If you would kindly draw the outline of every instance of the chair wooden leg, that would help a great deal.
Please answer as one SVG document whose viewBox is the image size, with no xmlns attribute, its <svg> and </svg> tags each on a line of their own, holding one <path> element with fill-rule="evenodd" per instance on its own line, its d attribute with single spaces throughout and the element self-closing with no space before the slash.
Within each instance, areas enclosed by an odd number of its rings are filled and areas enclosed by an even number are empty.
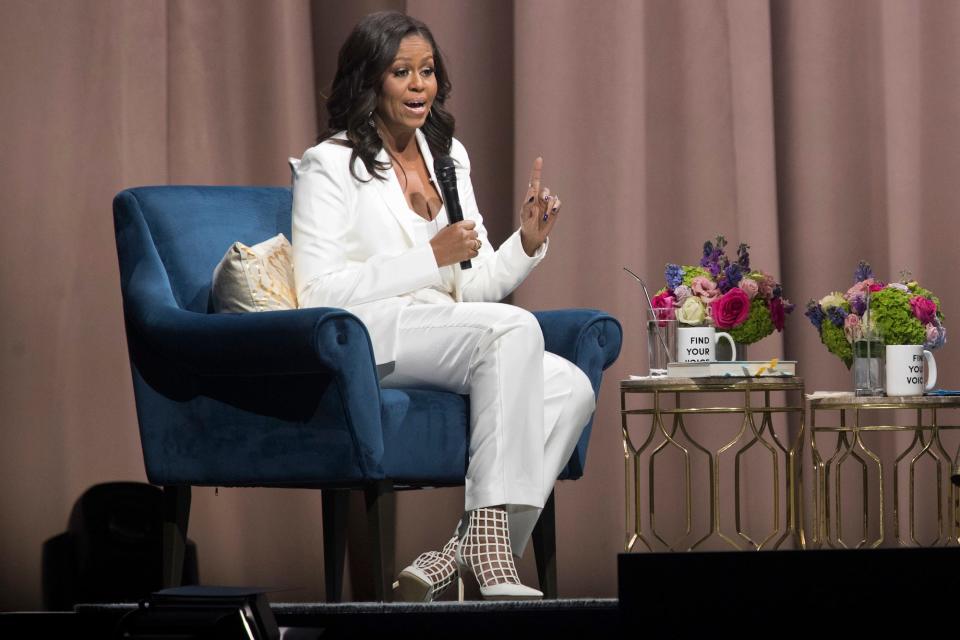
<svg viewBox="0 0 960 640">
<path fill-rule="evenodd" d="M 325 582 L 326 598 L 327 602 L 341 602 L 343 585 L 344 565 L 347 537 L 347 510 L 349 495 L 349 489 L 325 489 L 321 491 L 322 497 L 323 542 L 324 548 Z"/>
<path fill-rule="evenodd" d="M 365 496 L 373 573 L 375 598 L 383 602 L 392 602 L 392 586 L 394 571 L 395 509 L 395 495 L 391 481 L 380 481 L 369 485 L 365 489 Z"/>
<path fill-rule="evenodd" d="M 191 500 L 191 487 L 179 485 L 163 486 L 162 511 L 163 522 L 162 527 L 162 588 L 178 587 L 182 584 L 185 548 Z"/>
<path fill-rule="evenodd" d="M 534 549 L 540 588 L 546 598 L 555 600 L 558 596 L 556 557 L 556 522 L 554 494 L 552 491 L 546 502 L 532 533 L 532 540 Z"/>
</svg>

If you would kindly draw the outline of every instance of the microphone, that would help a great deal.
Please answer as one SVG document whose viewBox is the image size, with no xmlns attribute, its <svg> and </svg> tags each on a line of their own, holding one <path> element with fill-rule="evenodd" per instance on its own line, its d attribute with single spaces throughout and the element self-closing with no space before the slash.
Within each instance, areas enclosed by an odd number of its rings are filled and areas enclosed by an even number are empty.
<svg viewBox="0 0 960 640">
<path fill-rule="evenodd" d="M 434 166 L 435 172 L 439 183 L 442 197 L 444 201 L 449 222 L 453 224 L 463 220 L 462 210 L 456 184 L 456 174 L 453 159 L 448 155 L 435 157 Z M 471 259 L 460 262 L 461 269 L 468 269 L 472 268 Z"/>
</svg>

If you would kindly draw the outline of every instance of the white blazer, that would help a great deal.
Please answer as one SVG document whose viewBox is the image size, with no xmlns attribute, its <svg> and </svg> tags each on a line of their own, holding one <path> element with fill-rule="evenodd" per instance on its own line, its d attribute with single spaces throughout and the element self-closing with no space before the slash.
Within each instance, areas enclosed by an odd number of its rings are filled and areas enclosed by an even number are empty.
<svg viewBox="0 0 960 640">
<path fill-rule="evenodd" d="M 356 161 L 357 180 L 349 171 L 351 149 L 332 140 L 347 140 L 344 132 L 307 150 L 294 172 L 292 227 L 294 273 L 300 307 L 341 307 L 361 318 L 369 332 L 378 366 L 395 360 L 399 316 L 403 307 L 418 301 L 411 294 L 419 289 L 441 284 L 440 272 L 430 244 L 415 246 L 412 215 L 394 170 L 384 171 L 386 181 L 371 177 L 360 160 Z M 469 159 L 463 145 L 454 138 L 451 150 L 464 219 L 474 220 L 482 246 L 478 257 L 472 260 L 472 268 L 464 271 L 454 264 L 454 296 L 457 301 L 499 301 L 515 289 L 546 254 L 547 242 L 530 258 L 522 247 L 518 228 L 495 252 L 490 246 L 471 184 Z M 418 130 L 415 137 L 432 178 L 436 181 L 432 156 L 424 135 Z M 389 155 L 382 149 L 376 160 L 389 162 Z"/>
</svg>

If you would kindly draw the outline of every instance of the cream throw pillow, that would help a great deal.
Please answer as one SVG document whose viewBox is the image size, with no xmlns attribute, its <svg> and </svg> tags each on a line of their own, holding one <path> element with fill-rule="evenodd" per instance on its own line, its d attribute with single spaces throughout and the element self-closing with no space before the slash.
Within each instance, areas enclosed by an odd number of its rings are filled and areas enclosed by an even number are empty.
<svg viewBox="0 0 960 640">
<path fill-rule="evenodd" d="M 297 308 L 296 291 L 294 282 L 291 245 L 282 233 L 272 238 L 250 247 L 238 242 L 234 243 L 214 270 L 212 288 L 213 307 L 216 312 L 249 312 L 293 309 Z"/>
</svg>

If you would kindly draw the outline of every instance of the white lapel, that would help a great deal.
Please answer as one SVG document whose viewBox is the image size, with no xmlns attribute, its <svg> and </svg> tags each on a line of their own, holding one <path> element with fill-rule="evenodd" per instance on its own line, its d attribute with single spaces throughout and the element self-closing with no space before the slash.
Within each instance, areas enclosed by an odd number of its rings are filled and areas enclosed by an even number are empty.
<svg viewBox="0 0 960 640">
<path fill-rule="evenodd" d="M 392 161 L 384 148 L 376 155 L 376 161 L 386 163 L 392 166 L 386 170 L 386 180 L 373 179 L 378 191 L 388 208 L 394 216 L 406 235 L 409 245 L 413 246 L 415 239 L 410 212 L 401 186 L 392 165 Z"/>
</svg>

